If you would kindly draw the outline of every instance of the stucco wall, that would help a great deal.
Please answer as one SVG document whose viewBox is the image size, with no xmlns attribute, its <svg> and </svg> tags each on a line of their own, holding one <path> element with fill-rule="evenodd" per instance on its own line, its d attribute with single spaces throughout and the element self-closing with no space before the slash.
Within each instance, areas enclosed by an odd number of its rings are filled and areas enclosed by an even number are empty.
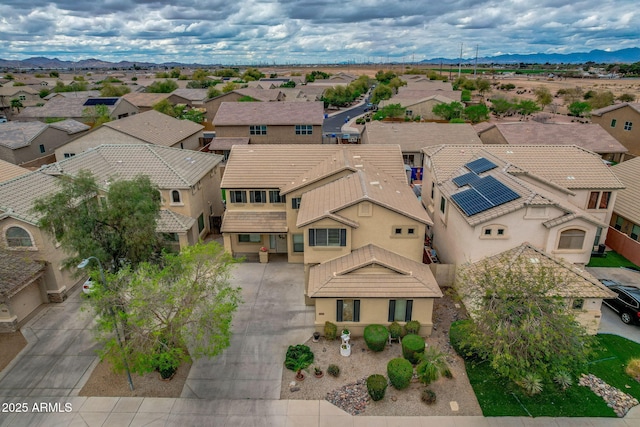
<svg viewBox="0 0 640 427">
<path fill-rule="evenodd" d="M 295 135 L 295 125 L 282 126 L 274 125 L 267 125 L 267 135 L 250 135 L 249 125 L 237 126 L 222 126 L 218 125 L 216 128 L 216 135 L 218 138 L 225 137 L 247 137 L 251 138 L 251 144 L 322 144 L 322 126 L 318 125 L 313 125 L 312 135 Z M 257 126 L 265 123 L 256 123 Z M 308 123 L 298 123 L 304 125 Z"/>
<path fill-rule="evenodd" d="M 64 154 L 67 153 L 77 155 L 89 149 L 105 144 L 141 144 L 143 141 L 110 128 L 106 126 L 102 126 L 97 129 L 60 147 L 55 150 L 56 161 L 60 161 L 64 159 Z"/>
<path fill-rule="evenodd" d="M 603 114 L 600 117 L 596 116 L 591 117 L 592 122 L 598 124 L 610 134 L 618 141 L 628 149 L 628 154 L 635 156 L 640 156 L 640 114 L 629 107 L 623 107 Z M 632 129 L 629 132 L 624 130 L 625 121 L 629 121 L 633 123 Z M 616 123 L 615 128 L 611 126 L 612 119 L 616 119 Z"/>
</svg>

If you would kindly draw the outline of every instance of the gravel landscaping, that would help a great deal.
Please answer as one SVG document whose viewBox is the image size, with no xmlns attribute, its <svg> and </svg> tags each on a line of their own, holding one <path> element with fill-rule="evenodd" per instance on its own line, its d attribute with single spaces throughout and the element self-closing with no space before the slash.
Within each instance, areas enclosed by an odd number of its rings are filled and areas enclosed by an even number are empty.
<svg viewBox="0 0 640 427">
<path fill-rule="evenodd" d="M 389 384 L 384 399 L 376 402 L 369 399 L 364 379 L 373 374 L 381 374 L 387 376 L 387 364 L 389 360 L 402 356 L 401 344 L 395 343 L 388 345 L 383 352 L 373 352 L 368 349 L 362 337 L 351 337 L 351 355 L 347 357 L 340 355 L 340 340 L 328 341 L 321 337 L 318 343 L 313 343 L 311 338 L 304 344 L 308 345 L 314 353 L 315 361 L 305 372 L 305 380 L 296 382 L 294 372 L 284 369 L 282 378 L 281 399 L 306 400 L 327 400 L 349 413 L 355 415 L 378 416 L 413 416 L 482 415 L 480 407 L 467 377 L 463 361 L 449 345 L 448 334 L 450 322 L 467 317 L 463 309 L 456 306 L 452 298 L 446 295 L 436 302 L 434 309 L 434 333 L 426 339 L 428 345 L 435 346 L 445 353 L 453 375 L 452 379 L 442 378 L 428 387 L 436 393 L 436 403 L 428 405 L 421 401 L 421 392 L 426 387 L 415 379 L 406 390 L 396 390 Z M 328 364 L 337 364 L 340 368 L 340 375 L 336 378 L 327 373 Z M 314 366 L 320 367 L 324 374 L 320 379 L 314 376 Z"/>
</svg>

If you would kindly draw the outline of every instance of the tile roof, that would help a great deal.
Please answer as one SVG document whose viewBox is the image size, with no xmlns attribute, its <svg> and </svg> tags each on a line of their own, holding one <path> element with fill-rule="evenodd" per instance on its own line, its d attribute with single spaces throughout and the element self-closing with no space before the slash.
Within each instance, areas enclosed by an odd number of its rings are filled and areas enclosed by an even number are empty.
<svg viewBox="0 0 640 427">
<path fill-rule="evenodd" d="M 174 233 L 185 232 L 191 229 L 195 223 L 196 219 L 178 213 L 167 209 L 160 209 L 160 215 L 157 222 L 156 231 L 160 233 Z"/>
<path fill-rule="evenodd" d="M 506 123 L 497 123 L 479 132 L 480 137 L 486 132 L 496 128 L 508 143 L 514 145 L 575 145 L 599 153 L 623 153 L 629 151 L 598 124 L 564 123 L 511 122 Z"/>
<path fill-rule="evenodd" d="M 204 101 L 207 97 L 208 89 L 198 89 L 184 88 L 180 88 L 173 91 L 170 95 L 174 95 L 185 99 L 189 101 Z"/>
<path fill-rule="evenodd" d="M 170 147 L 200 132 L 205 127 L 190 120 L 180 120 L 154 110 L 151 110 L 102 124 L 105 126 L 148 143 Z"/>
<path fill-rule="evenodd" d="M 208 149 L 212 151 L 217 150 L 230 150 L 235 145 L 248 145 L 251 138 L 245 137 L 215 137 L 208 145 Z"/>
<path fill-rule="evenodd" d="M 233 91 L 243 96 L 248 96 L 258 101 L 269 102 L 274 101 L 278 101 L 282 95 L 282 92 L 278 89 L 270 89 L 248 88 L 241 88 Z"/>
<path fill-rule="evenodd" d="M 264 125 L 292 125 L 301 124 L 322 125 L 324 118 L 324 108 L 322 102 L 297 103 L 285 102 L 222 102 L 213 121 L 214 126 Z"/>
<path fill-rule="evenodd" d="M 297 227 L 303 227 L 324 218 L 330 218 L 348 225 L 357 227 L 357 223 L 341 216 L 339 212 L 348 207 L 364 201 L 369 201 L 375 204 L 425 224 L 432 225 L 431 220 L 410 187 L 404 182 L 396 180 L 380 171 L 376 171 L 368 167 L 366 171 L 358 170 L 354 173 L 303 194 L 299 212 L 297 218 Z"/>
<path fill-rule="evenodd" d="M 288 233 L 288 228 L 286 222 L 286 212 L 267 212 L 227 210 L 224 215 L 221 228 L 222 233 Z"/>
<path fill-rule="evenodd" d="M 21 92 L 28 93 L 34 95 L 38 94 L 39 92 L 32 88 L 28 86 L 0 86 L 0 97 L 4 97 L 13 96 Z"/>
<path fill-rule="evenodd" d="M 385 145 L 332 145 L 312 144 L 303 146 L 294 144 L 236 146 L 232 148 L 221 184 L 221 188 L 278 188 L 284 191 L 311 183 L 344 169 L 346 164 L 353 168 L 364 159 L 373 168 L 383 171 L 399 181 L 406 182 L 406 175 L 399 146 Z"/>
<path fill-rule="evenodd" d="M 552 293 L 555 295 L 567 298 L 610 298 L 616 295 L 608 289 L 596 278 L 585 270 L 579 268 L 560 258 L 555 257 L 535 247 L 528 243 L 524 243 L 517 247 L 474 263 L 475 266 L 487 266 L 498 268 L 503 268 L 505 263 L 509 265 L 517 264 L 515 260 L 520 260 L 553 269 L 554 278 L 558 286 L 557 292 Z"/>
<path fill-rule="evenodd" d="M 173 189 L 188 188 L 197 183 L 201 178 L 212 170 L 224 158 L 219 155 L 148 144 L 105 144 L 88 150 L 80 154 L 49 165 L 43 166 L 40 170 L 44 173 L 52 175 L 67 175 L 74 176 L 81 170 L 90 170 L 96 178 L 99 183 L 104 183 L 115 177 L 122 179 L 131 179 L 141 174 L 149 176 L 152 182 L 162 189 Z"/>
<path fill-rule="evenodd" d="M 40 107 L 27 107 L 16 117 L 23 118 L 39 118 L 62 117 L 70 117 L 79 118 L 83 116 L 83 111 L 87 108 L 84 104 L 89 98 L 89 97 L 77 98 L 55 97 Z M 115 105 L 106 106 L 111 113 L 121 101 L 122 102 L 120 98 Z M 91 99 L 99 99 L 99 97 L 90 97 Z"/>
<path fill-rule="evenodd" d="M 158 93 L 136 92 L 131 92 L 121 96 L 125 99 L 137 107 L 151 108 L 151 107 L 161 101 L 168 98 L 172 94 L 166 93 Z"/>
<path fill-rule="evenodd" d="M 384 101 L 385 105 L 399 103 L 404 107 L 424 102 L 431 99 L 436 99 L 442 102 L 449 103 L 455 101 L 460 102 L 461 98 L 461 91 L 445 90 L 406 90 L 393 96 L 388 100 Z M 382 101 L 379 105 L 383 105 Z"/>
<path fill-rule="evenodd" d="M 614 208 L 614 212 L 622 216 L 635 223 L 640 224 L 640 156 L 618 164 L 611 167 L 611 171 L 622 181 L 626 188 L 617 192 Z"/>
<path fill-rule="evenodd" d="M 26 174 L 30 172 L 30 170 L 6 161 L 0 159 L 0 183 L 22 175 Z"/>
<path fill-rule="evenodd" d="M 591 115 L 600 116 L 603 114 L 628 106 L 640 114 L 640 103 L 633 103 L 623 102 L 625 103 L 615 104 L 595 110 L 590 113 Z"/>
<path fill-rule="evenodd" d="M 14 150 L 20 148 L 29 146 L 34 139 L 45 130 L 48 126 L 47 124 L 40 122 L 11 121 L 0 125 L 0 145 Z"/>
<path fill-rule="evenodd" d="M 0 248 L 0 295 L 7 297 L 11 297 L 39 276 L 43 275 L 46 267 L 44 262 L 34 261 L 24 256 L 19 252 L 13 252 Z"/>
<path fill-rule="evenodd" d="M 311 267 L 309 274 L 309 296 L 313 298 L 343 298 L 357 297 L 380 298 L 404 298 L 408 297 L 419 298 L 442 298 L 442 293 L 428 265 L 414 261 L 374 245 L 369 244 L 339 258 Z M 357 274 L 358 270 L 374 266 L 383 267 L 389 271 L 386 273 L 377 273 Z"/>
<path fill-rule="evenodd" d="M 458 124 L 442 123 L 391 122 L 371 121 L 366 124 L 363 133 L 363 139 L 366 139 L 367 144 L 399 144 L 403 152 L 410 151 L 420 152 L 423 147 L 444 144 L 465 144 L 482 145 L 482 142 L 478 136 L 475 129 L 469 124 L 463 123 Z"/>
<path fill-rule="evenodd" d="M 67 119 L 49 124 L 50 127 L 58 129 L 64 131 L 68 134 L 71 135 L 91 129 L 91 127 L 81 122 L 71 119 Z"/>
<path fill-rule="evenodd" d="M 75 98 L 81 98 L 85 99 L 91 97 L 100 97 L 100 91 L 94 90 L 87 90 L 89 91 L 67 92 L 54 92 L 49 94 L 43 99 L 49 100 L 56 97 Z"/>
<path fill-rule="evenodd" d="M 0 216 L 5 215 L 22 220 L 31 224 L 37 225 L 39 217 L 31 211 L 35 200 L 48 196 L 59 191 L 60 189 L 57 178 L 35 171 L 17 177 L 8 181 L 0 183 Z"/>
</svg>

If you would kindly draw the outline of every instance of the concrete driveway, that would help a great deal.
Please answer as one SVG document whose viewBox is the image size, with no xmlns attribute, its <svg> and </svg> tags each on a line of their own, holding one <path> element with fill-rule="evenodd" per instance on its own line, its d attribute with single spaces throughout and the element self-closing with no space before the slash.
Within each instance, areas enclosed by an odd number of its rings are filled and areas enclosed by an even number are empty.
<svg viewBox="0 0 640 427">
<path fill-rule="evenodd" d="M 284 358 L 288 346 L 305 342 L 313 334 L 314 309 L 304 305 L 304 274 L 302 265 L 282 262 L 271 262 L 266 264 L 246 263 L 238 265 L 233 272 L 233 284 L 242 287 L 243 302 L 235 316 L 231 344 L 221 355 L 211 359 L 200 359 L 193 364 L 182 393 L 182 398 L 221 399 L 279 399 Z"/>
</svg>

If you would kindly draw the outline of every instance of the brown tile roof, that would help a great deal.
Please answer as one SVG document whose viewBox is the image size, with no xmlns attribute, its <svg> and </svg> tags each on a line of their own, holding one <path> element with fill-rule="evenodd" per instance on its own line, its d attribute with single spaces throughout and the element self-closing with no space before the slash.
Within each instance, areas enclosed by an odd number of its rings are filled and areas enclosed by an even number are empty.
<svg viewBox="0 0 640 427">
<path fill-rule="evenodd" d="M 210 151 L 221 150 L 230 150 L 235 145 L 248 145 L 251 138 L 243 137 L 216 137 L 208 144 L 208 148 Z"/>
<path fill-rule="evenodd" d="M 178 213 L 167 209 L 160 209 L 160 215 L 157 222 L 156 231 L 160 233 L 174 233 L 185 232 L 191 229 L 191 227 L 196 223 L 196 219 Z"/>
<path fill-rule="evenodd" d="M 189 101 L 204 101 L 207 97 L 208 89 L 202 89 L 180 88 L 182 89 L 177 89 L 173 91 L 170 95 L 174 95 L 185 99 Z"/>
<path fill-rule="evenodd" d="M 469 124 L 462 123 L 458 124 L 442 123 L 389 122 L 371 121 L 366 124 L 363 133 L 363 139 L 366 138 L 368 144 L 398 144 L 403 152 L 410 151 L 420 152 L 424 147 L 442 144 L 467 144 L 482 145 L 482 142 L 478 136 L 475 129 Z"/>
<path fill-rule="evenodd" d="M 213 121 L 214 126 L 265 125 L 292 125 L 301 124 L 322 125 L 324 118 L 323 102 L 296 103 L 286 102 L 222 102 Z"/>
<path fill-rule="evenodd" d="M 615 104 L 595 110 L 590 113 L 591 115 L 600 116 L 603 114 L 625 107 L 629 107 L 639 113 L 640 113 L 640 103 L 631 103 L 623 102 L 625 103 Z"/>
<path fill-rule="evenodd" d="M 562 123 L 510 122 L 508 123 L 497 123 L 490 127 L 479 132 L 479 136 L 491 129 L 497 129 L 507 142 L 512 145 L 575 145 L 599 153 L 623 153 L 629 151 L 598 124 Z"/>
<path fill-rule="evenodd" d="M 24 287 L 43 274 L 46 267 L 44 262 L 34 261 L 24 256 L 19 252 L 14 252 L 0 248 L 0 295 L 9 298 L 17 293 Z"/>
<path fill-rule="evenodd" d="M 404 107 L 417 104 L 432 99 L 436 99 L 442 102 L 449 103 L 455 101 L 460 102 L 461 98 L 461 91 L 445 90 L 413 90 L 409 89 L 405 91 L 400 92 L 384 102 L 384 104 L 392 104 L 399 103 Z M 382 101 L 379 105 L 383 105 Z"/>
<path fill-rule="evenodd" d="M 286 212 L 265 212 L 247 211 L 227 210 L 224 215 L 221 228 L 222 233 L 287 233 L 288 229 L 286 222 Z"/>
<path fill-rule="evenodd" d="M 49 124 L 50 127 L 58 129 L 64 131 L 68 134 L 71 135 L 91 129 L 91 127 L 81 122 L 71 119 L 67 119 Z"/>
<path fill-rule="evenodd" d="M 40 122 L 11 121 L 0 125 L 0 145 L 14 150 L 20 148 L 29 146 L 34 139 L 45 130 L 48 126 L 47 124 Z"/>
<path fill-rule="evenodd" d="M 189 120 L 180 120 L 154 110 L 150 110 L 142 113 L 137 114 L 103 124 L 105 126 L 148 143 L 170 147 L 202 131 L 203 126 Z"/>
<path fill-rule="evenodd" d="M 0 183 L 28 173 L 31 171 L 27 169 L 8 162 L 0 159 Z"/>
<path fill-rule="evenodd" d="M 120 179 L 131 179 L 141 174 L 149 176 L 152 182 L 162 189 L 175 189 L 188 188 L 195 184 L 221 161 L 223 157 L 219 155 L 148 144 L 106 144 L 88 150 L 82 153 L 59 162 L 41 167 L 41 172 L 53 175 L 66 175 L 75 176 L 81 170 L 90 170 L 96 178 L 99 184 L 103 184 L 116 177 Z"/>
<path fill-rule="evenodd" d="M 248 88 L 243 88 L 241 89 L 237 89 L 233 91 L 243 96 L 248 96 L 258 101 L 267 102 L 279 101 L 282 96 L 282 92 L 278 89 L 270 89 Z"/>
<path fill-rule="evenodd" d="M 172 94 L 166 93 L 156 93 L 136 92 L 132 92 L 124 95 L 122 97 L 137 107 L 150 108 L 154 105 L 163 100 L 168 98 Z"/>
<path fill-rule="evenodd" d="M 309 274 L 309 296 L 313 298 L 348 298 L 352 297 L 377 298 L 442 298 L 442 293 L 428 265 L 414 261 L 374 245 L 369 244 L 339 258 L 311 267 Z M 357 274 L 357 271 L 370 266 L 378 266 L 387 269 L 387 273 L 377 273 Z"/>
<path fill-rule="evenodd" d="M 372 168 L 367 168 L 367 171 L 359 170 L 349 175 L 303 194 L 297 221 L 297 227 L 303 227 L 324 218 L 330 218 L 348 225 L 357 227 L 357 223 L 340 215 L 340 211 L 348 207 L 364 201 L 369 201 L 375 204 L 425 224 L 432 225 L 431 220 L 410 187 L 404 182 L 398 181 L 379 171 L 375 172 Z"/>
<path fill-rule="evenodd" d="M 614 208 L 614 212 L 636 223 L 640 224 L 640 156 L 623 162 L 611 167 L 611 171 L 622 181 L 626 188 L 617 192 Z"/>
<path fill-rule="evenodd" d="M 289 144 L 291 145 L 263 145 L 233 146 L 230 154 L 222 181 L 221 188 L 278 188 L 284 191 L 311 183 L 344 169 L 347 164 L 354 167 L 363 160 L 375 168 L 402 182 L 406 182 L 406 175 L 399 146 L 367 145 L 324 145 L 320 144 L 302 145 Z"/>
<path fill-rule="evenodd" d="M 87 107 L 83 104 L 90 98 L 77 98 L 55 97 L 42 106 L 40 107 L 27 107 L 16 117 L 23 118 L 45 118 L 58 117 L 79 118 L 83 117 L 83 112 Z M 123 99 L 119 99 L 117 103 L 107 107 L 111 113 Z M 90 99 L 100 99 L 98 97 Z"/>
<path fill-rule="evenodd" d="M 553 294 L 567 298 L 610 298 L 616 295 L 604 286 L 598 279 L 586 271 L 579 268 L 560 258 L 555 257 L 527 243 L 521 245 L 512 249 L 476 262 L 476 266 L 487 265 L 496 268 L 502 268 L 505 263 L 511 265 L 518 259 L 522 260 L 545 267 L 553 269 L 554 274 L 554 278 L 558 285 L 558 291 Z"/>
<path fill-rule="evenodd" d="M 8 181 L 0 183 L 0 216 L 5 215 L 19 219 L 35 225 L 38 221 L 39 217 L 34 214 L 31 210 L 36 199 L 48 196 L 60 190 L 57 178 L 35 171 L 17 177 Z"/>
<path fill-rule="evenodd" d="M 24 92 L 30 94 L 35 95 L 39 93 L 38 91 L 28 86 L 0 86 L 0 97 L 5 96 L 3 97 L 8 97 L 13 96 L 21 92 Z"/>
</svg>

